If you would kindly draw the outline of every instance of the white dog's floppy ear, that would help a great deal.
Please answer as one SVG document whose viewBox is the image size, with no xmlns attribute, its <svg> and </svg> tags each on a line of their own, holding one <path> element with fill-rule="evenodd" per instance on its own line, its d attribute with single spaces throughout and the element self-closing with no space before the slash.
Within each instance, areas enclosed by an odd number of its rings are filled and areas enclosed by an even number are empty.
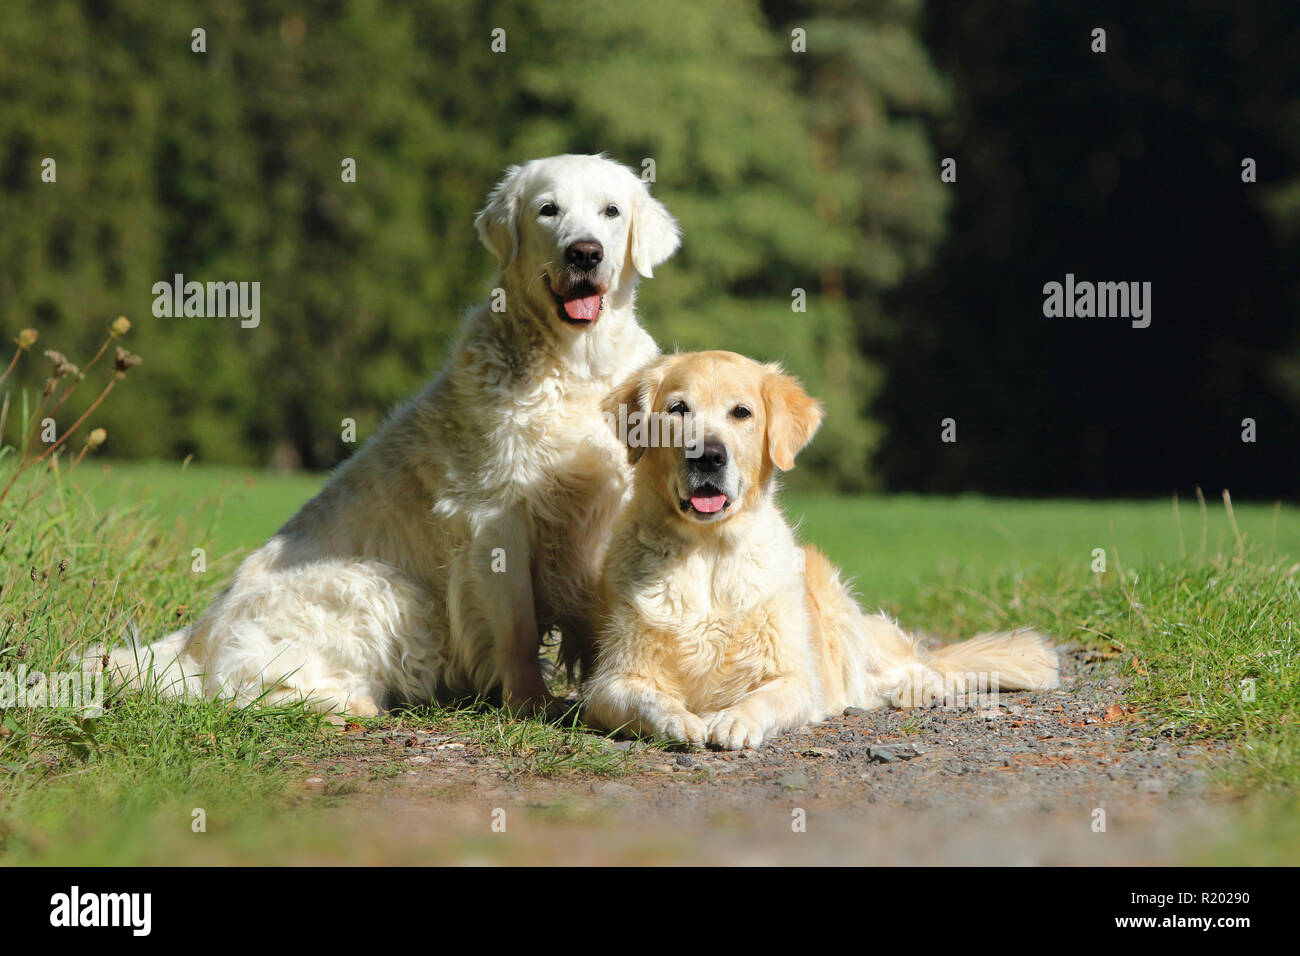
<svg viewBox="0 0 1300 956">
<path fill-rule="evenodd" d="M 652 410 L 656 395 L 666 376 L 674 357 L 669 356 L 659 358 L 632 375 L 605 398 L 601 405 L 602 412 L 618 438 L 628 449 L 628 463 L 635 465 L 645 453 L 646 443 L 632 440 L 636 436 L 644 436 L 648 433 L 644 423 L 646 417 Z"/>
<path fill-rule="evenodd" d="M 820 425 L 824 414 L 821 405 L 807 394 L 797 380 L 783 372 L 779 365 L 768 365 L 763 389 L 767 410 L 767 435 L 768 455 L 775 466 L 785 472 L 793 467 L 795 457 L 810 441 Z"/>
<path fill-rule="evenodd" d="M 665 261 L 676 251 L 680 244 L 680 228 L 663 204 L 651 197 L 646 186 L 642 183 L 640 192 L 634 205 L 630 227 L 630 250 L 633 266 L 640 275 L 646 278 L 652 277 L 653 268 Z"/>
<path fill-rule="evenodd" d="M 521 199 L 520 166 L 510 166 L 488 197 L 487 203 L 475 220 L 475 227 L 482 242 L 498 259 L 503 270 L 514 261 L 518 251 L 518 223 Z"/>
</svg>

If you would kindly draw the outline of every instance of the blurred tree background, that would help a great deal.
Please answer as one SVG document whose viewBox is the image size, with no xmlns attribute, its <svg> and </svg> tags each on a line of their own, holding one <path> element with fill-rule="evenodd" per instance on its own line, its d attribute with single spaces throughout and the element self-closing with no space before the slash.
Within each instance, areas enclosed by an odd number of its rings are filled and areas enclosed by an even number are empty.
<svg viewBox="0 0 1300 956">
<path fill-rule="evenodd" d="M 728 348 L 783 362 L 828 404 L 828 424 L 794 474 L 797 482 L 852 492 L 877 488 L 1018 493 L 1161 493 L 1193 483 L 1294 498 L 1300 367 L 1295 256 L 1300 230 L 1300 11 L 1191 0 L 1178 15 L 1105 2 L 1083 14 L 1033 0 L 924 5 L 920 0 L 661 0 L 582 11 L 554 0 L 375 0 L 178 2 L 52 0 L 9 4 L 0 31 L 0 316 L 6 340 L 27 325 L 70 356 L 92 352 L 117 314 L 133 320 L 130 345 L 146 362 L 97 417 L 116 456 L 328 468 L 346 456 L 340 421 L 355 418 L 361 438 L 439 367 L 464 309 L 487 296 L 493 261 L 473 236 L 472 217 L 505 164 L 554 153 L 603 151 L 635 168 L 654 159 L 655 193 L 683 223 L 684 248 L 641 289 L 641 319 L 664 348 Z M 1153 326 L 1137 331 L 1121 320 L 1044 319 L 1041 286 L 1069 272 L 1086 279 L 1153 281 Z M 243 330 L 234 318 L 154 318 L 152 284 L 178 273 L 193 281 L 261 281 L 261 326 Z M 1092 27 L 1108 27 L 1108 53 L 1089 52 Z M 1258 419 L 1259 443 L 1242 445 L 1240 418 Z M 1260 183 L 1240 182 L 1242 157 L 1258 159 Z M 938 441 L 943 417 L 958 420 L 958 443 Z M 957 158 L 958 182 L 940 181 L 943 156 Z M 44 157 L 57 160 L 57 184 L 40 181 Z M 357 183 L 340 179 L 344 158 L 357 160 Z M 191 52 L 193 29 L 205 29 L 207 53 Z M 806 312 L 791 310 L 794 289 L 807 292 Z M 496 29 L 505 30 L 505 53 L 490 47 Z"/>
</svg>

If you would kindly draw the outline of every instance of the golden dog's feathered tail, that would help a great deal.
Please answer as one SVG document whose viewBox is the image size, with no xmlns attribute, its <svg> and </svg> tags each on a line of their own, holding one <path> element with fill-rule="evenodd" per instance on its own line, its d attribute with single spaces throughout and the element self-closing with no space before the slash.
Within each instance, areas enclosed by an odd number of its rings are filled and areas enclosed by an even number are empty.
<svg viewBox="0 0 1300 956">
<path fill-rule="evenodd" d="M 1055 688 L 1060 684 L 1057 655 L 1043 635 L 1028 627 L 1016 630 L 978 636 L 967 640 L 943 646 L 930 651 L 939 670 L 951 675 L 987 674 L 996 679 L 996 690 L 1042 690 Z"/>
<path fill-rule="evenodd" d="M 1057 653 L 1043 635 L 1030 628 L 985 635 L 929 650 L 884 614 L 865 614 L 835 566 L 814 547 L 805 545 L 805 576 L 813 637 L 827 714 L 836 714 L 846 706 L 875 707 L 887 704 L 903 708 L 967 699 L 1004 690 L 1046 690 L 1059 686 Z"/>
</svg>

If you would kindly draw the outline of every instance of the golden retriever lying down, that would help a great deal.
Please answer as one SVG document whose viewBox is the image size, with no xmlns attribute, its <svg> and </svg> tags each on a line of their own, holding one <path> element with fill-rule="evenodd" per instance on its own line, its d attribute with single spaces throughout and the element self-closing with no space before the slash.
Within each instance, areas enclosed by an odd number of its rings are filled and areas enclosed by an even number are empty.
<svg viewBox="0 0 1300 956">
<path fill-rule="evenodd" d="M 633 497 L 617 522 L 605 559 L 602 588 L 606 614 L 586 711 L 588 720 L 604 728 L 729 749 L 758 746 L 772 736 L 856 707 L 921 706 L 984 689 L 1046 689 L 1058 685 L 1057 655 L 1033 630 L 987 635 L 929 652 L 883 614 L 864 614 L 830 562 L 812 546 L 800 548 L 774 500 L 775 471 L 788 470 L 821 423 L 822 409 L 791 376 L 737 354 L 717 351 L 663 356 L 618 389 L 606 403 L 605 414 L 636 421 L 636 413 L 666 423 L 649 434 L 690 436 L 680 443 L 639 441 L 645 428 L 624 435 L 635 470 Z M 667 426 L 680 414 L 691 427 L 675 431 Z"/>
</svg>

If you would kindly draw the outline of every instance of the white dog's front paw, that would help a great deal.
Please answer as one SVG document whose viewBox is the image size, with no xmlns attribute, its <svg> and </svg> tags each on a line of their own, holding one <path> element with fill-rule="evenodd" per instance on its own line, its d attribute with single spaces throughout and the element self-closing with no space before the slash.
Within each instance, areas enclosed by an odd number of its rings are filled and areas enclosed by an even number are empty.
<svg viewBox="0 0 1300 956">
<path fill-rule="evenodd" d="M 704 722 L 697 715 L 687 712 L 671 715 L 664 720 L 654 736 L 666 741 L 683 743 L 696 747 L 703 747 L 707 739 L 708 731 Z"/>
<path fill-rule="evenodd" d="M 764 738 L 764 729 L 759 723 L 741 712 L 733 709 L 721 711 L 714 716 L 708 727 L 708 742 L 718 747 L 729 750 L 737 750 L 747 748 L 757 749 L 762 743 Z"/>
<path fill-rule="evenodd" d="M 355 694 L 349 698 L 344 710 L 345 713 L 358 717 L 374 717 L 382 713 L 381 709 L 370 695 L 362 694 Z"/>
</svg>

